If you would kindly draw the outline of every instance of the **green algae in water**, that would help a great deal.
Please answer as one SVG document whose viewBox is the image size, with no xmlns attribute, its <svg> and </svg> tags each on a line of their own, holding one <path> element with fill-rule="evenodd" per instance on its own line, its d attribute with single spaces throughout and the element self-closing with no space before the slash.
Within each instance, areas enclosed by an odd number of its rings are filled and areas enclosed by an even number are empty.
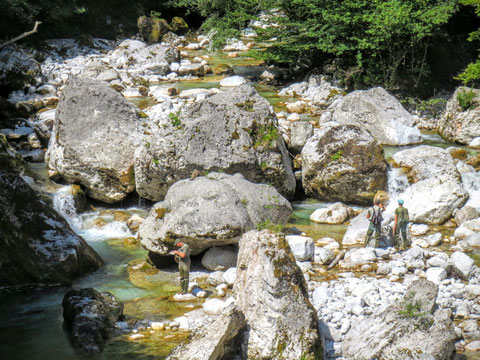
<svg viewBox="0 0 480 360">
<path fill-rule="evenodd" d="M 127 98 L 127 100 L 128 100 L 134 104 L 140 109 L 142 110 L 147 108 L 156 104 L 156 101 L 151 97 L 136 97 L 134 98 Z"/>
<path fill-rule="evenodd" d="M 157 331 L 152 334 L 148 332 L 140 332 L 146 337 L 136 340 L 129 340 L 127 335 L 118 336 L 110 341 L 107 345 L 102 354 L 91 359 L 153 359 L 158 360 L 165 359 L 172 349 L 175 347 L 189 335 L 184 332 L 167 333 L 163 331 Z"/>
</svg>

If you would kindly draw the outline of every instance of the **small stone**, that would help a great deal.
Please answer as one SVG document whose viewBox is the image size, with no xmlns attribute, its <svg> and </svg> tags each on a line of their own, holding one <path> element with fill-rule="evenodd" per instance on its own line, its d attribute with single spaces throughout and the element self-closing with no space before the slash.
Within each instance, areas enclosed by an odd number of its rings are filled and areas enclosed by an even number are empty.
<svg viewBox="0 0 480 360">
<path fill-rule="evenodd" d="M 388 263 L 379 263 L 377 269 L 377 274 L 382 275 L 387 275 L 390 273 L 391 269 L 391 265 Z"/>
<path fill-rule="evenodd" d="M 228 285 L 226 284 L 221 284 L 216 287 L 216 288 L 218 296 L 223 297 L 224 297 L 228 288 Z"/>
<path fill-rule="evenodd" d="M 475 137 L 477 138 L 472 139 L 468 146 L 472 148 L 480 148 L 480 137 Z"/>
<path fill-rule="evenodd" d="M 438 267 L 431 267 L 433 268 L 429 268 L 426 272 L 426 276 L 428 280 L 438 285 L 444 280 L 446 279 L 447 275 L 446 271 L 442 268 Z"/>
<path fill-rule="evenodd" d="M 228 286 L 232 287 L 235 281 L 236 275 L 236 267 L 232 268 L 230 268 L 226 271 L 223 274 L 223 278 L 225 282 Z"/>
<path fill-rule="evenodd" d="M 469 316 L 470 312 L 470 310 L 468 304 L 464 302 L 462 302 L 457 306 L 456 313 L 456 317 L 466 318 Z"/>
<path fill-rule="evenodd" d="M 363 265 L 362 265 L 360 269 L 363 272 L 369 272 L 373 270 L 373 267 L 371 265 L 367 264 Z"/>
<path fill-rule="evenodd" d="M 411 235 L 415 236 L 419 236 L 424 235 L 429 231 L 429 229 L 428 225 L 422 224 L 415 224 L 410 227 L 410 229 Z"/>
<path fill-rule="evenodd" d="M 468 344 L 464 347 L 466 351 L 476 351 L 474 352 L 480 351 L 480 341 L 475 341 Z"/>
<path fill-rule="evenodd" d="M 132 334 L 134 335 L 130 335 L 128 338 L 128 339 L 134 341 L 132 340 L 136 340 L 144 338 L 145 336 L 141 334 Z"/>
<path fill-rule="evenodd" d="M 153 330 L 161 331 L 165 329 L 165 324 L 162 322 L 152 322 L 150 325 Z"/>
<path fill-rule="evenodd" d="M 463 328 L 463 331 L 468 332 L 473 332 L 478 330 L 479 328 L 476 320 L 467 320 L 463 322 L 459 325 Z"/>
<path fill-rule="evenodd" d="M 220 82 L 220 86 L 225 87 L 234 87 L 242 85 L 247 83 L 246 79 L 240 76 L 236 75 L 234 76 L 228 77 L 221 80 Z"/>
<path fill-rule="evenodd" d="M 197 298 L 192 294 L 188 293 L 189 294 L 177 294 L 173 296 L 173 301 L 179 302 L 186 301 L 191 301 Z"/>
<path fill-rule="evenodd" d="M 206 314 L 212 315 L 216 315 L 221 313 L 226 305 L 225 302 L 219 299 L 208 299 L 203 305 L 203 310 L 204 310 Z"/>
<path fill-rule="evenodd" d="M 343 321 L 342 319 L 340 331 L 343 334 L 347 333 L 349 330 L 351 326 L 351 324 L 350 320 L 346 319 L 344 319 Z"/>
</svg>

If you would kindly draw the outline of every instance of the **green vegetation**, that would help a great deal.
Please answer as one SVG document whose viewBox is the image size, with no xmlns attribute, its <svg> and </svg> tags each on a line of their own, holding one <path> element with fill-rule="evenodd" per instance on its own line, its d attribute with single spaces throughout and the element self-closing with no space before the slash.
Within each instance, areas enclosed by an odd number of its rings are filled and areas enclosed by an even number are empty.
<svg viewBox="0 0 480 360">
<path fill-rule="evenodd" d="M 156 21 L 162 17 L 168 22 L 178 16 L 187 17 L 188 26 L 180 25 L 183 30 L 200 26 L 204 33 L 213 34 L 213 47 L 219 47 L 233 37 L 239 38 L 242 30 L 253 20 L 261 20 L 269 26 L 254 29 L 261 35 L 256 43 L 266 44 L 265 49 L 251 50 L 249 54 L 275 64 L 287 67 L 301 74 L 310 72 L 332 75 L 350 90 L 379 85 L 393 91 L 405 91 L 410 94 L 428 90 L 428 97 L 436 90 L 453 87 L 452 76 L 457 75 L 456 79 L 473 86 L 480 84 L 480 59 L 476 51 L 480 37 L 480 31 L 477 27 L 480 10 L 480 0 L 347 0 L 343 1 L 325 0 L 184 0 L 160 2 L 152 0 L 114 0 L 107 2 L 88 0 L 2 0 L 0 4 L 0 39 L 5 40 L 32 29 L 35 20 L 42 21 L 39 32 L 23 40 L 40 47 L 40 38 L 83 36 L 88 33 L 93 36 L 114 38 L 118 35 L 131 35 L 138 32 L 137 23 L 138 16 L 149 16 Z M 252 111 L 252 104 L 236 104 L 245 111 Z"/>
<path fill-rule="evenodd" d="M 447 99 L 442 97 L 435 97 L 425 100 L 418 99 L 410 97 L 406 97 L 402 102 L 406 109 L 411 112 L 417 112 L 419 116 L 435 119 L 440 117 L 446 107 Z"/>
<path fill-rule="evenodd" d="M 463 111 L 465 111 L 474 107 L 475 106 L 474 101 L 476 95 L 475 91 L 471 90 L 460 90 L 457 94 L 457 100 L 459 104 Z"/>
<path fill-rule="evenodd" d="M 337 151 L 336 153 L 331 155 L 331 160 L 333 161 L 337 161 L 341 159 L 342 154 L 342 150 Z"/>
<path fill-rule="evenodd" d="M 441 26 L 446 24 L 456 9 L 456 0 L 435 1 L 431 0 L 381 0 L 363 1 L 351 0 L 339 2 L 331 0 L 312 0 L 290 1 L 279 1 L 286 16 L 274 18 L 284 30 L 280 32 L 276 29 L 267 29 L 266 34 L 272 37 L 276 32 L 277 40 L 269 49 L 269 54 L 274 60 L 289 63 L 296 63 L 300 53 L 306 62 L 316 58 L 328 63 L 335 59 L 339 60 L 346 85 L 368 85 L 381 84 L 390 89 L 396 89 L 404 78 L 409 78 L 416 87 L 429 71 L 426 56 L 432 40 L 441 34 Z"/>
<path fill-rule="evenodd" d="M 181 124 L 181 120 L 179 118 L 179 112 L 175 113 L 170 113 L 169 116 L 171 123 L 173 127 L 179 127 Z"/>
<path fill-rule="evenodd" d="M 477 85 L 479 84 L 478 80 L 480 79 L 480 58 L 477 58 L 477 60 L 467 65 L 467 67 L 455 79 L 462 81 L 464 85 Z M 474 7 L 475 14 L 480 18 L 480 0 L 458 0 L 461 4 Z M 471 31 L 467 41 L 476 42 L 480 39 L 480 29 L 478 29 L 472 32 Z"/>
<path fill-rule="evenodd" d="M 204 31 L 214 33 L 214 46 L 223 45 L 229 38 L 239 37 L 241 29 L 247 26 L 251 20 L 259 20 L 259 13 L 267 16 L 266 24 L 274 24 L 263 29 L 255 29 L 260 35 L 259 40 L 267 44 L 266 49 L 248 51 L 250 56 L 261 58 L 268 62 L 287 66 L 303 73 L 313 69 L 318 72 L 332 74 L 350 89 L 381 85 L 390 90 L 406 90 L 411 93 L 428 87 L 430 92 L 434 86 L 427 78 L 437 76 L 443 78 L 437 82 L 451 82 L 452 77 L 467 63 L 474 53 L 466 44 L 458 45 L 458 38 L 466 39 L 466 35 L 473 30 L 474 16 L 468 7 L 459 5 L 458 0 L 348 0 L 339 2 L 332 0 L 264 0 L 259 1 L 245 0 L 181 0 L 178 4 L 206 18 L 202 26 Z M 477 13 L 480 0 L 460 0 L 460 4 L 476 6 Z M 480 38 L 476 32 L 471 38 Z M 480 75 L 480 64 L 476 71 Z"/>
<path fill-rule="evenodd" d="M 253 112 L 253 106 L 255 103 L 255 101 L 250 99 L 248 99 L 243 103 L 239 103 L 235 104 L 237 107 L 241 109 L 249 112 Z"/>
<path fill-rule="evenodd" d="M 162 15 L 160 11 L 151 10 L 150 13 L 150 17 L 155 20 L 156 19 L 160 19 L 162 18 L 161 14 Z"/>
<path fill-rule="evenodd" d="M 273 223 L 270 219 L 266 219 L 266 220 L 256 225 L 257 230 L 261 231 L 262 230 L 267 229 L 273 232 L 282 232 L 284 228 L 285 227 L 281 224 L 277 224 Z"/>
<path fill-rule="evenodd" d="M 144 118 L 148 118 L 148 115 L 144 112 L 142 111 L 138 111 L 137 113 L 139 117 Z"/>
<path fill-rule="evenodd" d="M 256 148 L 261 146 L 266 147 L 272 147 L 276 144 L 276 140 L 279 138 L 279 133 L 277 127 L 273 124 L 263 124 L 254 131 L 253 130 L 255 141 L 254 147 Z"/>
<path fill-rule="evenodd" d="M 426 316 L 425 312 L 422 312 L 422 302 L 419 300 L 414 300 L 415 292 L 410 292 L 399 304 L 402 309 L 398 311 L 398 315 L 405 318 L 417 318 Z"/>
<path fill-rule="evenodd" d="M 262 10 L 271 8 L 275 3 L 275 1 L 267 0 L 180 0 L 176 2 L 176 6 L 180 6 L 189 9 L 190 12 L 194 12 L 199 14 L 206 19 L 202 25 L 203 32 L 214 32 L 213 46 L 217 48 L 226 43 L 229 38 L 239 37 L 241 31 L 248 23 L 252 19 Z"/>
</svg>

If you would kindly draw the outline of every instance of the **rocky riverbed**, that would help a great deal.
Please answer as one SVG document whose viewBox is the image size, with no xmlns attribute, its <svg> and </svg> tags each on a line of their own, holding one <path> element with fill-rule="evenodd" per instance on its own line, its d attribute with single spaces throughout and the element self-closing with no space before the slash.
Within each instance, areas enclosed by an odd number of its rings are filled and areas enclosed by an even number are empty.
<svg viewBox="0 0 480 360">
<path fill-rule="evenodd" d="M 279 74 L 268 68 L 255 78 L 234 75 L 226 59 L 235 65 L 259 65 L 241 55 L 254 45 L 251 37 L 232 42 L 220 56 L 208 52 L 208 36 L 189 40 L 172 33 L 157 45 L 130 39 L 114 42 L 95 38 L 87 47 L 72 40 L 51 40 L 37 63 L 38 55 L 12 45 L 1 51 L 2 58 L 9 59 L 0 70 L 0 82 L 16 72 L 32 74 L 7 100 L 26 116 L 2 122 L 1 179 L 7 206 L 17 199 L 38 196 L 42 206 L 53 204 L 36 193 L 50 193 L 55 208 L 69 223 L 44 209 L 34 210 L 51 227 L 34 233 L 74 239 L 75 257 L 68 246 L 60 251 L 56 245 L 37 245 L 32 257 L 11 245 L 22 232 L 8 233 L 8 258 L 22 258 L 28 266 L 10 268 L 1 286 L 64 283 L 110 292 L 124 303 L 123 318 L 103 333 L 113 336 L 103 350 L 102 356 L 163 358 L 190 333 L 192 343 L 212 358 L 284 358 L 371 359 L 418 358 L 447 359 L 464 354 L 473 360 L 480 349 L 480 272 L 477 266 L 480 228 L 479 116 L 477 108 L 461 111 L 454 93 L 441 119 L 422 119 L 407 112 L 396 98 L 381 88 L 345 93 L 339 85 L 320 75 L 275 90 L 266 100 L 257 81 L 278 84 Z M 19 304 L 12 304 L 11 288 L 2 288 L 2 310 L 15 309 L 0 329 L 5 335 L 15 327 L 19 336 L 3 349 L 12 359 L 41 345 L 26 346 L 26 337 L 41 339 L 44 328 L 33 324 L 41 317 L 48 319 L 47 334 L 57 334 L 61 321 L 56 313 L 66 289 L 51 288 L 32 300 L 38 290 L 24 291 Z M 167 255 L 176 238 L 190 243 L 193 250 L 192 294 L 176 296 L 176 269 Z M 382 225 L 381 249 L 362 248 L 368 223 L 364 211 L 377 195 L 390 200 Z M 395 251 L 391 232 L 395 203 L 401 197 L 410 211 L 412 247 L 404 252 Z M 450 140 L 433 142 L 418 127 L 436 123 L 438 133 Z M 16 152 L 31 162 L 48 166 L 39 176 L 31 173 Z M 58 339 L 61 357 L 75 356 L 67 341 Z M 189 347 L 180 345 L 169 358 L 186 360 Z M 0 218 L 9 228 L 22 221 L 21 215 Z M 91 275 L 78 275 L 101 264 L 96 250 L 106 264 Z M 59 226 L 68 229 L 67 236 L 54 233 Z M 49 275 L 62 265 L 62 278 Z M 284 236 L 256 229 L 284 230 Z M 315 200 L 288 202 L 305 195 Z M 12 208 L 21 209 L 28 199 Z M 1 213 L 12 214 L 10 207 Z"/>
</svg>

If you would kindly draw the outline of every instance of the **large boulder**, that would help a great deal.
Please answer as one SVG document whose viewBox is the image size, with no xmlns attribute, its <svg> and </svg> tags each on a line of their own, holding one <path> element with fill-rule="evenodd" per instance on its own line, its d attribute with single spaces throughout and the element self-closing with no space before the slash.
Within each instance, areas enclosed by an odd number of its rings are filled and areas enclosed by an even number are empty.
<svg viewBox="0 0 480 360">
<path fill-rule="evenodd" d="M 285 120 L 280 122 L 283 137 L 285 141 L 290 152 L 296 154 L 301 153 L 302 148 L 310 137 L 314 134 L 314 130 L 313 125 L 306 121 L 291 121 Z"/>
<path fill-rule="evenodd" d="M 336 224 L 341 224 L 347 221 L 355 215 L 355 211 L 351 207 L 339 202 L 332 204 L 325 208 L 320 208 L 314 211 L 310 216 L 310 220 L 317 223 Z"/>
<path fill-rule="evenodd" d="M 98 59 L 94 58 L 87 61 L 80 75 L 79 76 L 89 79 L 108 82 L 115 80 L 120 80 L 120 75 L 117 70 L 113 68 L 109 65 Z"/>
<path fill-rule="evenodd" d="M 351 220 L 349 225 L 343 237 L 342 242 L 343 245 L 347 245 L 364 244 L 364 242 L 369 225 L 369 221 L 366 216 L 368 210 L 365 210 Z M 385 212 L 381 215 L 383 216 L 382 226 L 381 224 L 382 233 L 380 242 L 379 246 L 392 246 L 393 244 L 392 231 L 391 233 L 390 224 L 393 219 L 393 215 Z"/>
<path fill-rule="evenodd" d="M 170 353 L 167 360 L 211 360 L 232 359 L 240 352 L 238 335 L 242 333 L 246 325 L 245 317 L 242 312 L 233 304 L 226 308 L 222 314 L 209 326 L 203 327 Z"/>
<path fill-rule="evenodd" d="M 92 288 L 85 288 L 83 289 L 73 289 L 67 292 L 64 297 L 62 303 L 64 320 L 74 346 L 82 352 L 89 354 L 100 353 L 103 349 L 107 340 L 115 328 L 115 324 L 123 314 L 123 304 L 117 301 L 113 295 L 107 292 L 99 292 Z"/>
<path fill-rule="evenodd" d="M 215 321 L 203 327 L 179 346 L 169 355 L 168 360 L 188 360 L 255 359 L 314 360 L 323 359 L 323 350 L 317 327 L 318 321 L 315 310 L 308 300 L 308 293 L 305 280 L 291 253 L 283 235 L 265 230 L 261 232 L 251 231 L 245 234 L 240 241 L 237 276 L 234 286 L 234 297 Z"/>
<path fill-rule="evenodd" d="M 102 83 L 84 79 L 74 79 L 69 81 L 62 94 L 56 113 L 56 117 L 49 145 L 48 164 L 49 168 L 59 173 L 66 181 L 78 183 L 84 186 L 88 195 L 96 199 L 109 203 L 120 201 L 135 188 L 134 169 L 134 153 L 139 141 L 139 126 L 142 121 L 137 108 L 114 90 Z"/>
<path fill-rule="evenodd" d="M 284 236 L 265 230 L 261 232 L 251 231 L 242 236 L 239 250 L 236 281 L 234 285 L 234 293 L 237 301 L 237 305 L 243 313 L 248 324 L 248 332 L 245 336 L 248 340 L 243 358 L 254 359 L 322 359 L 323 352 L 317 328 L 317 315 L 315 310 L 308 299 L 308 291 L 301 271 L 296 264 Z"/>
<path fill-rule="evenodd" d="M 179 113 L 174 113 L 151 122 L 145 129 L 143 145 L 138 148 L 135 155 L 135 174 L 137 191 L 142 197 L 157 201 L 164 198 L 169 186 L 181 179 L 190 178 L 195 171 L 200 172 L 223 171 L 230 174 L 239 172 L 247 179 L 254 182 L 265 182 L 271 184 L 284 196 L 291 199 L 295 190 L 295 180 L 291 166 L 291 162 L 278 129 L 275 114 L 270 104 L 249 85 L 243 85 L 219 93 L 186 107 Z"/>
<path fill-rule="evenodd" d="M 161 41 L 164 35 L 173 30 L 165 19 L 152 19 L 152 26 L 151 31 L 149 35 L 148 40 L 150 43 L 157 43 Z"/>
<path fill-rule="evenodd" d="M 369 90 L 363 90 L 355 91 L 343 97 L 330 108 L 331 115 L 324 118 L 344 124 L 354 124 L 369 131 L 372 135 L 380 144 L 387 145 L 400 145 L 417 144 L 422 142 L 422 136 L 419 130 L 414 126 L 415 122 L 413 116 L 405 110 L 401 104 L 391 95 L 387 91 L 380 87 L 376 87 Z"/>
<path fill-rule="evenodd" d="M 176 16 L 174 17 L 173 17 L 170 23 L 170 26 L 173 32 L 180 35 L 185 34 L 188 30 L 188 26 L 186 22 L 183 18 Z"/>
<path fill-rule="evenodd" d="M 461 176 L 450 153 L 443 149 L 431 146 L 420 146 L 414 148 L 401 151 L 394 154 L 392 158 L 395 167 L 401 167 L 407 177 L 410 184 L 399 196 L 405 201 L 405 205 L 409 211 L 410 220 L 417 223 L 434 224 L 441 224 L 450 219 L 454 213 L 464 205 L 470 196 L 462 184 Z M 393 211 L 395 205 L 392 203 L 388 209 Z"/>
<path fill-rule="evenodd" d="M 206 251 L 201 260 L 202 266 L 211 271 L 223 271 L 236 266 L 237 258 L 237 254 L 236 250 L 231 247 L 212 247 Z"/>
<path fill-rule="evenodd" d="M 379 359 L 425 359 L 446 360 L 450 359 L 455 349 L 456 336 L 451 319 L 447 310 L 438 310 L 434 313 L 435 305 L 435 300 L 438 293 L 438 286 L 427 280 L 421 279 L 414 282 L 408 289 L 402 301 L 381 309 L 379 312 L 361 321 L 354 322 L 342 343 L 342 353 L 345 358 L 362 360 Z"/>
<path fill-rule="evenodd" d="M 285 224 L 289 217 L 292 210 L 289 202 L 278 193 L 273 187 L 263 184 L 255 184 L 248 181 L 240 174 L 232 175 L 212 173 L 207 176 L 189 180 L 183 180 L 176 183 L 169 189 L 164 201 L 158 203 L 153 206 L 148 216 L 140 226 L 139 234 L 142 245 L 150 251 L 160 254 L 166 254 L 171 250 L 176 239 L 180 239 L 189 244 L 193 254 L 197 254 L 213 246 L 232 244 L 236 243 L 244 233 L 259 226 L 271 224 Z"/>
<path fill-rule="evenodd" d="M 465 206 L 455 212 L 454 213 L 454 218 L 457 225 L 459 226 L 468 221 L 478 218 L 480 215 L 479 211 L 475 208 L 471 206 Z"/>
<path fill-rule="evenodd" d="M 147 16 L 140 16 L 137 20 L 137 26 L 139 30 L 139 32 L 144 41 L 148 41 L 149 36 L 152 30 L 153 23 L 151 18 Z"/>
<path fill-rule="evenodd" d="M 468 194 L 460 183 L 456 181 L 446 180 L 436 178 L 432 178 L 417 182 L 407 188 L 401 196 L 409 212 L 410 221 L 417 223 L 429 224 L 433 225 L 438 224 L 442 224 L 451 218 L 455 210 L 460 208 L 465 204 L 468 199 Z"/>
<path fill-rule="evenodd" d="M 88 271 L 94 270 L 101 266 L 102 260 L 86 242 L 74 232 L 65 220 L 53 208 L 49 198 L 40 195 L 30 188 L 24 180 L 18 174 L 6 171 L 4 166 L 0 166 L 0 219 L 0 286 L 28 284 L 34 283 L 69 284 L 77 277 Z"/>
<path fill-rule="evenodd" d="M 386 163 L 384 159 L 382 146 L 366 131 L 355 125 L 343 125 L 336 123 L 325 123 L 306 143 L 302 151 L 303 164 L 302 175 L 302 183 L 306 194 L 322 200 L 333 201 L 352 202 L 362 204 L 368 204 L 372 203 L 375 193 L 386 188 L 387 181 L 386 172 Z"/>
<path fill-rule="evenodd" d="M 466 110 L 462 109 L 457 98 L 463 94 L 461 93 L 473 92 L 474 96 L 473 103 L 477 104 L 479 100 L 480 90 L 463 87 L 457 88 L 452 97 L 448 102 L 445 111 L 438 124 L 438 133 L 444 138 L 450 141 L 468 145 L 473 139 L 480 136 L 480 108 L 476 106 Z"/>
<path fill-rule="evenodd" d="M 395 167 L 401 167 L 407 175 L 410 183 L 414 183 L 423 180 L 433 178 L 442 178 L 442 180 L 447 180 L 460 182 L 461 178 L 460 174 L 456 167 L 454 160 L 448 151 L 442 148 L 431 146 L 424 145 L 397 152 L 392 157 Z"/>
</svg>

